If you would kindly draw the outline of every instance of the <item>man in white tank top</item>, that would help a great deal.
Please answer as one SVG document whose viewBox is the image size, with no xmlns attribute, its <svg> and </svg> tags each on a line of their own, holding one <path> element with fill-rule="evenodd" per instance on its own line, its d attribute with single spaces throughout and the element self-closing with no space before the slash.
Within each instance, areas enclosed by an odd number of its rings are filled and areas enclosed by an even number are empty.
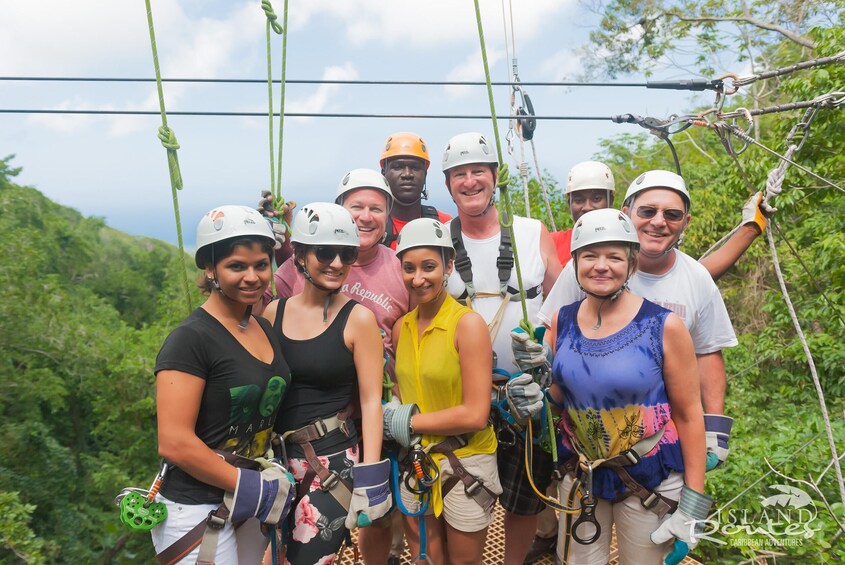
<svg viewBox="0 0 845 565">
<path fill-rule="evenodd" d="M 502 236 L 509 240 L 509 234 L 500 227 L 498 211 L 494 203 L 495 190 L 498 178 L 498 164 L 494 149 L 480 133 L 463 133 L 452 138 L 444 153 L 443 168 L 447 188 L 458 209 L 459 238 L 472 267 L 468 271 L 460 259 L 460 253 L 447 287 L 452 296 L 460 298 L 466 293 L 474 310 L 481 314 L 487 323 L 494 325 L 493 348 L 496 358 L 496 366 L 510 373 L 518 371 L 512 356 L 510 331 L 519 325 L 523 315 L 520 299 L 510 300 L 511 295 L 519 292 L 515 267 L 508 269 L 507 252 L 502 253 Z M 505 510 L 505 565 L 521 565 L 533 539 L 537 523 L 537 516 L 544 506 L 527 484 L 523 465 L 514 462 L 521 462 L 521 443 L 514 447 L 499 450 L 499 468 L 504 492 L 500 500 Z M 517 216 L 514 220 L 514 241 L 510 244 L 516 248 L 527 303 L 529 322 L 536 325 L 543 294 L 551 289 L 561 270 L 551 236 L 541 222 Z M 550 478 L 550 476 L 534 476 L 538 487 L 543 492 Z M 503 469 L 504 460 L 511 464 L 508 470 Z M 535 459 L 548 454 L 535 452 Z"/>
</svg>

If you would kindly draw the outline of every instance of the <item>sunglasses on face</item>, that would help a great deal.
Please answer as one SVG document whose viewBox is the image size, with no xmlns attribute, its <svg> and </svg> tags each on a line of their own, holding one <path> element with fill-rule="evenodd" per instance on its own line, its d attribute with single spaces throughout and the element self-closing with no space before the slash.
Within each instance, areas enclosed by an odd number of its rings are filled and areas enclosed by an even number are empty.
<svg viewBox="0 0 845 565">
<path fill-rule="evenodd" d="M 658 211 L 662 213 L 664 220 L 674 222 L 681 221 L 686 216 L 686 212 L 679 209 L 667 209 L 659 210 L 658 208 L 650 206 L 641 206 L 636 209 L 637 216 L 643 219 L 650 219 L 655 217 Z"/>
<path fill-rule="evenodd" d="M 359 253 L 359 248 L 348 246 L 318 246 L 314 248 L 315 256 L 318 262 L 325 265 L 331 264 L 338 255 L 343 265 L 351 265 L 357 260 Z"/>
</svg>

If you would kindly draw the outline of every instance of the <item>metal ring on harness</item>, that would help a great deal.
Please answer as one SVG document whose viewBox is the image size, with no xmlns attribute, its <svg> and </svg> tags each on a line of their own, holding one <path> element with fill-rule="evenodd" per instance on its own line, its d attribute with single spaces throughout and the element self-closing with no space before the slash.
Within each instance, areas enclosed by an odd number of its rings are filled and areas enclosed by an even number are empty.
<svg viewBox="0 0 845 565">
<path fill-rule="evenodd" d="M 422 495 L 429 491 L 434 484 L 439 480 L 440 476 L 439 468 L 429 454 L 418 445 L 408 454 L 409 460 L 412 468 L 409 471 L 404 480 L 406 488 L 415 495 Z"/>
<path fill-rule="evenodd" d="M 597 500 L 592 494 L 588 497 L 583 497 L 580 502 L 581 506 L 581 512 L 575 521 L 572 527 L 571 534 L 572 538 L 578 543 L 582 545 L 589 545 L 597 541 L 601 534 L 601 527 L 595 516 L 595 509 L 597 505 Z M 587 538 L 583 538 L 578 535 L 578 527 L 585 523 L 592 523 L 596 529 L 593 535 Z"/>
</svg>

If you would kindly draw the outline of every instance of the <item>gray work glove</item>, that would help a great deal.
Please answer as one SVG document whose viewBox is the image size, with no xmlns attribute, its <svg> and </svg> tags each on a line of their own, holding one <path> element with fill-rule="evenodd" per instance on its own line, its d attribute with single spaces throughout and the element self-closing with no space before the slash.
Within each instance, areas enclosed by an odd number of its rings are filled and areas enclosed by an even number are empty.
<svg viewBox="0 0 845 565">
<path fill-rule="evenodd" d="M 505 392 L 507 401 L 511 415 L 518 424 L 525 425 L 529 418 L 534 418 L 539 415 L 543 408 L 544 404 L 544 391 L 534 380 L 532 376 L 524 373 L 511 378 L 505 385 Z"/>
<path fill-rule="evenodd" d="M 404 448 L 410 448 L 414 445 L 420 442 L 422 438 L 421 434 L 417 434 L 411 435 L 410 426 L 411 417 L 415 414 L 419 414 L 420 410 L 416 404 L 399 404 L 399 401 L 394 397 L 391 402 L 383 405 L 384 416 L 383 417 L 384 428 L 383 437 L 385 441 L 395 441 Z"/>
</svg>

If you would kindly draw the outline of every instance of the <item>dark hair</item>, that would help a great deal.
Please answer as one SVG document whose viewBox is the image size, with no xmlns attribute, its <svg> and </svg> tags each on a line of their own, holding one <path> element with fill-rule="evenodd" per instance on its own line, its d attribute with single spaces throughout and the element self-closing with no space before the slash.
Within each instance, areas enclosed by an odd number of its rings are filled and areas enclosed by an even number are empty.
<svg viewBox="0 0 845 565">
<path fill-rule="evenodd" d="M 293 247 L 294 255 L 293 255 L 295 267 L 299 273 L 304 273 L 304 269 L 299 261 L 300 259 L 305 260 L 305 256 L 309 250 L 310 246 L 302 243 L 294 242 Z"/>
<path fill-rule="evenodd" d="M 235 247 L 242 246 L 250 247 L 254 244 L 259 244 L 261 251 L 267 254 L 272 262 L 274 250 L 274 245 L 267 237 L 249 235 L 240 237 L 226 239 L 207 246 L 198 251 L 197 256 L 198 262 L 208 267 L 209 266 L 215 267 L 218 263 L 233 254 Z M 210 293 L 213 289 L 212 282 L 203 274 L 198 278 L 197 285 L 204 293 Z"/>
</svg>

